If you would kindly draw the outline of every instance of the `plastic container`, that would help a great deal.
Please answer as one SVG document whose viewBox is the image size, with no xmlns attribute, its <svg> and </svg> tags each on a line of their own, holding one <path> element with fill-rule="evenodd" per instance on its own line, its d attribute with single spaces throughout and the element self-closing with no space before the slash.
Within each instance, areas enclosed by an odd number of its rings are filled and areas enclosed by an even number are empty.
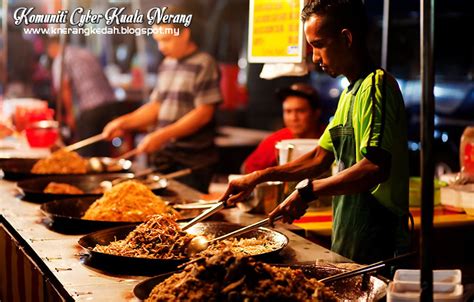
<svg viewBox="0 0 474 302">
<path fill-rule="evenodd" d="M 278 152 L 278 161 L 280 165 L 285 164 L 298 158 L 307 153 L 311 151 L 318 146 L 319 139 L 291 139 L 289 140 L 283 140 L 277 143 L 275 147 Z"/>
<path fill-rule="evenodd" d="M 420 301 L 420 287 L 419 283 L 413 282 L 405 282 L 395 281 L 390 283 L 387 289 L 387 302 L 416 302 Z M 459 284 L 443 283 L 433 283 L 433 301 L 441 302 L 442 301 L 447 301 L 451 302 L 462 301 L 463 295 L 463 286 Z"/>
<path fill-rule="evenodd" d="M 420 301 L 420 270 L 411 270 L 401 269 L 396 271 L 393 280 L 389 285 L 387 289 L 387 302 L 403 302 Z M 460 270 L 433 270 L 433 301 L 462 301 L 463 295 L 463 287 L 461 284 L 462 275 Z"/>
<path fill-rule="evenodd" d="M 31 147 L 42 148 L 48 148 L 55 144 L 56 140 L 58 139 L 59 133 L 58 126 L 58 122 L 49 120 L 40 121 L 30 124 L 26 130 L 25 129 L 26 137 L 28 142 Z"/>
<path fill-rule="evenodd" d="M 409 205 L 414 207 L 418 207 L 421 206 L 421 178 L 419 177 L 410 177 L 409 184 Z M 434 205 L 439 205 L 441 202 L 441 193 L 440 189 L 448 184 L 446 184 L 446 183 L 438 180 L 434 180 Z"/>
<path fill-rule="evenodd" d="M 460 190 L 461 202 L 462 207 L 466 213 L 467 214 L 471 216 L 474 216 L 474 184 L 470 184 L 466 185 L 460 186 Z"/>
<path fill-rule="evenodd" d="M 433 270 L 433 283 L 444 283 L 461 284 L 462 279 L 462 275 L 461 270 Z M 395 273 L 393 280 L 395 281 L 416 282 L 420 282 L 420 270 L 398 269 Z"/>
<path fill-rule="evenodd" d="M 454 186 L 450 186 L 442 187 L 440 190 L 440 197 L 441 205 L 445 208 L 451 211 L 462 213 L 464 212 L 464 211 L 461 199 L 461 193 L 460 188 L 459 190 L 460 185 L 452 185 Z"/>
</svg>

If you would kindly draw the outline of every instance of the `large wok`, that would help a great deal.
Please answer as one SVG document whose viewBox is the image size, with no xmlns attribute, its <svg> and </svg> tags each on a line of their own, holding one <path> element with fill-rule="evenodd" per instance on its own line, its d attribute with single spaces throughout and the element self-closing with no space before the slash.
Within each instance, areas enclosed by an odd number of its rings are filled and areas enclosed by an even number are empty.
<svg viewBox="0 0 474 302">
<path fill-rule="evenodd" d="M 111 273 L 133 275 L 152 275 L 175 270 L 180 265 L 190 260 L 186 258 L 178 259 L 152 259 L 131 257 L 119 256 L 93 251 L 93 249 L 97 244 L 104 245 L 108 244 L 113 241 L 124 239 L 135 227 L 135 225 L 129 225 L 98 231 L 79 238 L 78 244 L 87 250 L 88 254 L 81 259 L 83 263 L 92 267 Z M 238 237 L 242 238 L 263 237 L 275 244 L 278 248 L 270 252 L 262 253 L 253 257 L 262 260 L 267 260 L 274 259 L 283 248 L 287 246 L 289 239 L 279 232 L 265 228 L 260 228 Z M 198 224 L 187 230 L 193 234 L 207 234 L 219 236 L 242 227 L 240 225 L 224 222 L 204 222 Z"/>
<path fill-rule="evenodd" d="M 73 234 L 84 234 L 103 229 L 131 224 L 133 222 L 109 221 L 89 220 L 81 218 L 96 199 L 96 197 L 81 197 L 79 198 L 72 198 L 61 200 L 56 200 L 42 204 L 40 208 L 44 215 L 48 218 L 45 222 L 49 228 L 60 233 Z M 181 217 L 180 221 L 185 221 L 191 219 L 200 214 L 201 210 L 179 210 Z"/>
<path fill-rule="evenodd" d="M 34 165 L 39 159 L 28 159 L 11 159 L 0 161 L 0 168 L 4 173 L 4 178 L 10 180 L 17 180 L 36 177 L 40 177 L 48 175 L 56 175 L 61 176 L 70 175 L 72 174 L 37 174 L 31 173 L 31 170 Z M 130 169 L 132 165 L 131 161 L 127 160 L 120 160 L 116 161 L 107 157 L 95 157 L 93 158 L 89 158 L 90 167 L 87 174 L 118 172 L 126 171 Z"/>
<path fill-rule="evenodd" d="M 92 192 L 99 187 L 101 182 L 105 180 L 108 181 L 121 177 L 133 177 L 133 173 L 109 173 L 107 174 L 81 175 L 60 175 L 46 176 L 29 179 L 18 182 L 18 186 L 24 194 L 23 199 L 34 202 L 43 203 L 48 201 L 68 198 L 89 197 L 99 198 L 102 194 Z M 74 186 L 85 192 L 84 194 L 60 194 L 44 193 L 43 191 L 50 182 L 66 183 Z M 161 178 L 157 181 L 149 184 L 150 189 L 156 194 L 163 194 L 168 185 L 168 182 L 166 178 Z"/>
<path fill-rule="evenodd" d="M 348 279 L 336 281 L 328 286 L 332 289 L 339 301 L 376 301 L 381 299 L 385 296 L 387 284 L 379 278 L 373 277 L 362 279 L 364 278 L 360 276 L 359 276 Z M 306 277 L 320 279 L 346 271 L 345 270 L 337 267 L 325 265 L 305 264 L 301 265 L 295 264 L 288 267 L 302 269 Z M 157 285 L 162 282 L 173 274 L 173 272 L 169 272 L 145 280 L 136 285 L 133 291 L 134 295 L 141 300 L 145 300 L 149 295 L 152 289 Z M 287 267 L 289 265 L 277 265 Z"/>
</svg>

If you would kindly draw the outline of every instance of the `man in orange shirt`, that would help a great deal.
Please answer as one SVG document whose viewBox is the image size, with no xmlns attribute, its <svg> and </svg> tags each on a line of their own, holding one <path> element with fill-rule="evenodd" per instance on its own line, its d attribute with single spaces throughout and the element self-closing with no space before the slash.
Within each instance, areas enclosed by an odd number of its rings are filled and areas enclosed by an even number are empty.
<svg viewBox="0 0 474 302">
<path fill-rule="evenodd" d="M 309 84 L 303 83 L 296 83 L 289 87 L 278 90 L 277 95 L 278 99 L 282 101 L 284 128 L 277 131 L 266 138 L 261 142 L 257 148 L 244 162 L 242 167 L 243 173 L 250 173 L 254 171 L 277 165 L 276 151 L 275 148 L 276 143 L 282 140 L 297 138 L 319 138 L 324 130 L 325 126 L 320 123 L 320 118 L 321 112 L 319 104 L 319 98 L 316 91 Z"/>
</svg>

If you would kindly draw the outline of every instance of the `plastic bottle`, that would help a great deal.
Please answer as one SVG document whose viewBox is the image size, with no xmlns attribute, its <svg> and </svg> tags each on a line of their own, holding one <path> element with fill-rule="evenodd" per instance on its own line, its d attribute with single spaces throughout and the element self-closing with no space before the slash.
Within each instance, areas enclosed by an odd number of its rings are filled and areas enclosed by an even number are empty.
<svg viewBox="0 0 474 302">
<path fill-rule="evenodd" d="M 474 176 L 474 126 L 468 126 L 464 131 L 461 137 L 460 148 L 460 161 L 461 173 L 465 176 L 470 177 Z"/>
</svg>

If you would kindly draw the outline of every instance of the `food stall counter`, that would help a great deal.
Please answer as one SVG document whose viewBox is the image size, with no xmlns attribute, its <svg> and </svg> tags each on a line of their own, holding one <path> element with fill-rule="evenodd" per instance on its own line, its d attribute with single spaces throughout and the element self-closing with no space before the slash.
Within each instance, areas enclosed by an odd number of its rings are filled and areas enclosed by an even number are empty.
<svg viewBox="0 0 474 302">
<path fill-rule="evenodd" d="M 0 180 L 0 193 L 2 197 L 0 203 L 0 248 L 1 300 L 8 301 L 55 301 L 59 300 L 76 301 L 137 301 L 132 292 L 136 284 L 146 278 L 142 276 L 129 276 L 109 274 L 89 267 L 80 262 L 85 253 L 77 242 L 82 235 L 65 235 L 49 230 L 43 223 L 43 217 L 37 204 L 20 200 L 17 196 L 16 183 Z M 331 262 L 348 262 L 348 260 L 332 252 L 297 235 L 279 223 L 277 230 L 284 234 L 290 239 L 290 243 L 281 253 L 285 263 L 306 262 L 313 262 L 320 260 Z M 223 210 L 224 219 L 229 221 L 244 224 L 248 224 L 258 219 L 249 214 L 244 214 L 235 209 Z M 170 188 L 177 191 L 185 198 L 194 199 L 199 198 L 199 193 L 172 180 Z"/>
</svg>

